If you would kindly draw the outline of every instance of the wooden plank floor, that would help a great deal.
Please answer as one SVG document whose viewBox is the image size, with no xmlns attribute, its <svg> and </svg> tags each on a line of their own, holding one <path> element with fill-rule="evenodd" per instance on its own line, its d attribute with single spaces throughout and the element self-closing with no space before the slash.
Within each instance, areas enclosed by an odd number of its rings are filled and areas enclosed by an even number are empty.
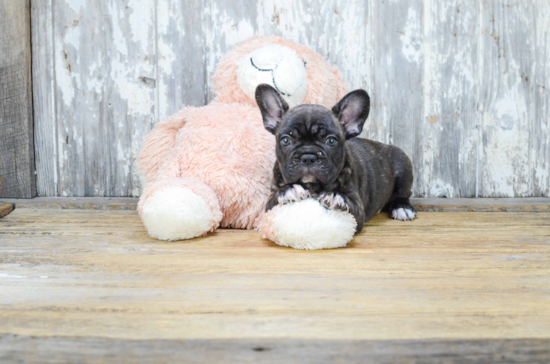
<svg viewBox="0 0 550 364">
<path fill-rule="evenodd" d="M 301 251 L 281 247 L 262 239 L 256 231 L 221 230 L 206 237 L 182 242 L 161 242 L 148 237 L 135 211 L 18 208 L 0 221 L 0 362 L 240 362 L 377 362 L 526 362 L 550 362 L 550 212 L 422 212 L 414 222 L 391 221 L 384 213 L 372 220 L 345 250 Z"/>
</svg>

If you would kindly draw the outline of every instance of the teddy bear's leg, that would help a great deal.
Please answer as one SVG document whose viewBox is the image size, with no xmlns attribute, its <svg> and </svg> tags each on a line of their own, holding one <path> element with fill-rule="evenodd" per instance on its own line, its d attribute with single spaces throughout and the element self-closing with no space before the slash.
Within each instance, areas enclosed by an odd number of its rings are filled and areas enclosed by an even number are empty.
<svg viewBox="0 0 550 364">
<path fill-rule="evenodd" d="M 183 240 L 204 235 L 216 229 L 219 225 L 223 215 L 220 208 L 218 199 L 213 190 L 202 182 L 194 178 L 182 178 L 156 181 L 147 185 L 140 198 L 138 205 L 138 211 L 150 236 L 162 240 Z"/>
</svg>

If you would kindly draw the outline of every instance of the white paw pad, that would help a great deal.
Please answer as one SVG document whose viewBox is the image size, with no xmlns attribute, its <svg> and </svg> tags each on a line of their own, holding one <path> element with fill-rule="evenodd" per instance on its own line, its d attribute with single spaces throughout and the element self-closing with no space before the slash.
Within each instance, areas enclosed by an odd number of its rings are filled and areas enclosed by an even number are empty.
<svg viewBox="0 0 550 364">
<path fill-rule="evenodd" d="M 417 213 L 413 210 L 405 207 L 406 208 L 400 208 L 394 209 L 391 213 L 391 218 L 398 220 L 405 221 L 412 220 L 416 217 Z"/>
<path fill-rule="evenodd" d="M 330 193 L 323 193 L 319 196 L 318 201 L 326 208 L 336 210 L 340 210 L 349 211 L 349 207 L 347 206 L 343 197 L 338 194 Z"/>
<path fill-rule="evenodd" d="M 278 204 L 282 205 L 303 200 L 310 197 L 310 192 L 306 190 L 300 185 L 296 184 L 292 186 L 294 187 L 287 189 L 284 194 L 278 197 Z"/>
</svg>

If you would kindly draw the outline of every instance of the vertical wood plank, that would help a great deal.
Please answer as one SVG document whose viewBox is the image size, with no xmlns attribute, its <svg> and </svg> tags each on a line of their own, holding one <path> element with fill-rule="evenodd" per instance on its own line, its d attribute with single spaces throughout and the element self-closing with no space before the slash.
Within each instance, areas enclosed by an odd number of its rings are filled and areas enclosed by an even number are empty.
<svg viewBox="0 0 550 364">
<path fill-rule="evenodd" d="M 36 196 L 36 188 L 34 156 L 32 105 L 31 55 L 30 32 L 30 2 L 26 0 L 1 0 L 0 5 L 0 197 L 30 198 Z"/>
<path fill-rule="evenodd" d="M 55 86 L 53 54 L 52 13 L 52 0 L 33 0 L 31 4 L 32 48 L 32 68 L 34 123 L 34 132 L 35 154 L 37 177 L 37 195 L 42 196 L 57 196 L 57 171 L 57 133 L 55 109 L 55 97 L 54 90 Z"/>
<path fill-rule="evenodd" d="M 158 90 L 159 94 L 158 99 L 159 121 L 186 106 L 203 106 L 206 102 L 206 93 L 205 82 L 206 78 L 204 60 L 205 56 L 202 26 L 203 14 L 203 0 L 197 0 L 183 1 L 179 0 L 157 0 L 157 28 Z"/>
<path fill-rule="evenodd" d="M 375 120 L 379 129 L 377 140 L 395 145 L 403 149 L 413 162 L 415 176 L 421 175 L 423 164 L 415 156 L 415 141 L 416 125 L 423 117 L 423 86 L 422 82 L 424 57 L 423 52 L 423 1 L 416 0 L 405 3 L 399 2 L 373 2 L 371 11 L 372 33 L 375 40 L 373 102 L 371 102 L 373 115 L 371 121 Z M 415 181 L 414 191 L 418 191 L 418 181 Z"/>
<path fill-rule="evenodd" d="M 218 62 L 232 46 L 254 35 L 258 35 L 257 16 L 257 2 L 252 0 L 238 0 L 230 2 L 222 0 L 204 0 L 203 24 L 205 55 L 204 60 L 206 68 L 205 76 L 206 98 L 206 103 L 210 102 L 214 96 L 211 90 L 211 80 L 215 67 Z"/>
<path fill-rule="evenodd" d="M 424 1 L 424 35 L 425 65 L 423 83 L 424 115 L 416 122 L 417 133 L 416 148 L 414 158 L 417 172 L 415 194 L 424 197 L 474 197 L 476 192 L 477 128 L 476 78 L 478 25 L 477 0 L 435 1 Z"/>
<path fill-rule="evenodd" d="M 36 130 L 35 138 L 38 191 L 41 195 L 92 196 L 131 196 L 141 193 L 134 160 L 144 137 L 157 121 L 188 105 L 199 106 L 211 101 L 211 76 L 219 59 L 234 45 L 253 35 L 279 35 L 310 47 L 338 66 L 349 89 L 364 88 L 371 94 L 372 108 L 363 136 L 400 146 L 413 159 L 416 181 L 413 193 L 418 196 L 445 196 L 449 197 L 549 195 L 550 157 L 548 44 L 550 4 L 542 0 L 523 2 L 475 0 L 441 2 L 416 0 L 409 2 L 290 0 L 273 1 L 167 0 L 88 2 L 69 0 L 35 0 L 33 4 L 33 57 Z"/>
<path fill-rule="evenodd" d="M 352 0 L 344 2 L 335 0 L 323 1 L 302 0 L 298 1 L 288 0 L 284 1 L 266 0 L 262 4 L 259 10 L 258 19 L 259 33 L 266 35 L 276 35 L 306 45 L 319 53 L 331 63 L 339 68 L 349 90 L 363 88 L 372 94 L 372 65 L 374 53 L 372 44 L 368 2 L 361 0 Z"/>
<path fill-rule="evenodd" d="M 534 18 L 535 40 L 534 44 L 535 58 L 535 76 L 533 80 L 534 94 L 534 114 L 532 120 L 531 136 L 533 173 L 533 195 L 550 197 L 550 4 L 545 0 L 536 0 L 534 11 Z"/>
<path fill-rule="evenodd" d="M 134 163 L 144 136 L 154 126 L 155 118 L 156 77 L 155 72 L 155 0 L 137 1 L 84 2 L 72 1 L 55 1 L 54 18 L 56 89 L 56 103 L 58 119 L 59 178 L 60 194 L 64 196 L 137 196 L 140 192 L 139 180 Z"/>
<path fill-rule="evenodd" d="M 531 1 L 513 2 L 502 0 L 482 0 L 480 47 L 483 56 L 480 60 L 481 72 L 481 84 L 479 92 L 481 111 L 480 115 L 482 128 L 482 147 L 480 151 L 480 184 L 478 192 L 479 197 L 520 197 L 532 195 L 532 177 L 530 155 L 530 142 L 531 120 L 534 116 L 532 84 L 533 76 L 533 7 Z"/>
</svg>

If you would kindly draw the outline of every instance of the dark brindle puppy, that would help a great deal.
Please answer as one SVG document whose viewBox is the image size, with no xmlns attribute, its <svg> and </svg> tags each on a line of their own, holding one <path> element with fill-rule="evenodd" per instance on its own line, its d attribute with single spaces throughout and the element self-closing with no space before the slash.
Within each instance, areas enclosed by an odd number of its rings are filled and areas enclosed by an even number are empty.
<svg viewBox="0 0 550 364">
<path fill-rule="evenodd" d="M 288 110 L 288 105 L 275 89 L 263 83 L 256 88 L 256 99 L 261 111 L 265 128 L 276 136 L 276 153 L 277 159 L 274 169 L 274 177 L 271 196 L 268 201 L 266 211 L 277 205 L 298 201 L 310 197 L 317 198 L 324 207 L 331 209 L 348 210 L 355 218 L 357 222 L 356 232 L 360 232 L 365 222 L 382 210 L 390 212 L 392 218 L 400 220 L 412 220 L 416 215 L 416 211 L 409 201 L 413 179 L 411 161 L 403 151 L 396 147 L 365 139 L 352 139 L 360 134 L 370 109 L 370 98 L 365 90 L 357 90 L 349 93 L 330 110 L 320 105 L 301 105 Z"/>
</svg>

